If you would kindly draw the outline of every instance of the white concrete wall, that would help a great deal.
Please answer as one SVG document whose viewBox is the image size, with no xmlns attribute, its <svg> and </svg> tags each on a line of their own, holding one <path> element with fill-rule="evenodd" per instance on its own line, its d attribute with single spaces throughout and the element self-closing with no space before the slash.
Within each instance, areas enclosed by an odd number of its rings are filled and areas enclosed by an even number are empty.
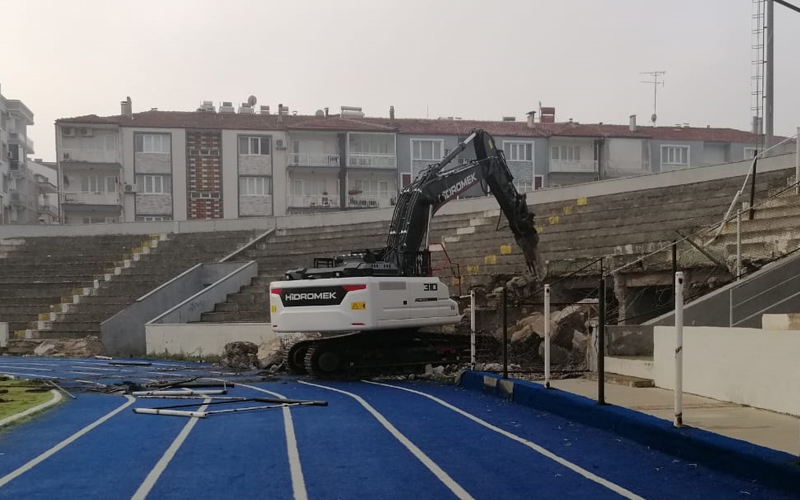
<svg viewBox="0 0 800 500">
<path fill-rule="evenodd" d="M 181 354 L 199 356 L 223 354 L 224 346 L 228 343 L 236 341 L 248 341 L 259 345 L 277 338 L 277 334 L 273 332 L 270 324 L 252 323 L 194 323 L 192 324 L 147 324 L 146 329 L 146 339 L 147 351 L 148 355 Z"/>
<path fill-rule="evenodd" d="M 794 415 L 800 415 L 800 331 L 775 331 L 756 329 L 704 327 L 685 327 L 683 350 L 683 386 L 685 392 L 720 400 L 727 401 Z M 675 327 L 654 327 L 654 370 L 656 386 L 673 390 L 675 376 L 674 365 Z"/>
<path fill-rule="evenodd" d="M 608 158 L 604 158 L 607 167 L 613 174 L 617 175 L 621 173 L 640 173 L 649 169 L 649 165 L 643 165 L 643 139 L 612 138 L 607 140 L 608 146 Z"/>
</svg>

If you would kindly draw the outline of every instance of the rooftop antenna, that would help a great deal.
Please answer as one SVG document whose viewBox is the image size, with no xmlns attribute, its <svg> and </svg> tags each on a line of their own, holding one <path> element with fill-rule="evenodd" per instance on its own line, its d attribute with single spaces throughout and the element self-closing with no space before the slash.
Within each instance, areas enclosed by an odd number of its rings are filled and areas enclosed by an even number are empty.
<svg viewBox="0 0 800 500">
<path fill-rule="evenodd" d="M 654 79 L 650 81 L 643 81 L 640 83 L 652 84 L 654 87 L 654 108 L 651 120 L 653 127 L 657 126 L 656 125 L 657 119 L 657 92 L 659 85 L 663 87 L 664 86 L 664 82 L 662 77 L 667 73 L 664 71 L 656 70 L 658 71 L 644 72 L 639 73 L 645 75 L 649 75 Z M 662 78 L 661 80 L 658 79 Z"/>
<path fill-rule="evenodd" d="M 247 102 L 251 107 L 254 107 L 257 102 L 257 99 L 255 95 L 252 95 L 248 97 Z"/>
</svg>

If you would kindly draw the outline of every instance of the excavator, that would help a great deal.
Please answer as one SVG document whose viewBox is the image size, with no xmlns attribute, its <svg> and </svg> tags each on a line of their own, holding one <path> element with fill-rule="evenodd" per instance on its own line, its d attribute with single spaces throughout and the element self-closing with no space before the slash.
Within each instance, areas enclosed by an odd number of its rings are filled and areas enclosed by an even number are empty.
<svg viewBox="0 0 800 500">
<path fill-rule="evenodd" d="M 468 345 L 464 336 L 425 331 L 437 326 L 458 324 L 462 317 L 445 284 L 432 275 L 428 245 L 431 218 L 443 206 L 477 184 L 495 197 L 523 254 L 529 271 L 540 281 L 547 271 L 537 247 L 539 238 L 534 225 L 534 215 L 527 206 L 525 194 L 517 191 L 503 153 L 489 133 L 477 128 L 438 163 L 429 166 L 401 191 L 394 210 L 385 247 L 355 251 L 341 256 L 316 258 L 313 267 L 286 271 L 284 280 L 270 283 L 270 306 L 273 330 L 278 333 L 320 333 L 319 337 L 297 341 L 287 349 L 286 363 L 290 371 L 298 374 L 307 373 L 315 377 L 383 375 L 393 373 L 411 373 L 429 364 L 449 364 L 463 362 Z M 471 144 L 474 148 L 476 159 L 445 168 Z"/>
</svg>

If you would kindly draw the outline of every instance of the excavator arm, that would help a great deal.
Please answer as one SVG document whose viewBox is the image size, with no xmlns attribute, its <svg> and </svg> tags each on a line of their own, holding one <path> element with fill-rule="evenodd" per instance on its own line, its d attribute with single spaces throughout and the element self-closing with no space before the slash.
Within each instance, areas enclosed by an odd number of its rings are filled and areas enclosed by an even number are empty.
<svg viewBox="0 0 800 500">
<path fill-rule="evenodd" d="M 491 134 L 479 129 L 474 131 L 441 161 L 429 167 L 401 192 L 392 219 L 383 260 L 394 263 L 402 273 L 412 265 L 404 260 L 417 254 L 430 227 L 430 218 L 445 204 L 478 183 L 488 189 L 497 201 L 524 256 L 528 269 L 540 279 L 544 278 L 546 269 L 538 249 L 538 235 L 534 225 L 534 215 L 527 206 L 525 194 L 518 193 L 513 183 L 513 177 L 501 150 L 497 149 Z M 471 144 L 475 147 L 476 160 L 447 170 L 446 166 Z"/>
</svg>

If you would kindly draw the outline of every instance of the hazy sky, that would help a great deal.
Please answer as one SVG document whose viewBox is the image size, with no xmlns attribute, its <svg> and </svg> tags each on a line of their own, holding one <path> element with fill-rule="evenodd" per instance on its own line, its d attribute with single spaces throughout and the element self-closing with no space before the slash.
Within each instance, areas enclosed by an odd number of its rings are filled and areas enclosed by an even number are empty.
<svg viewBox="0 0 800 500">
<path fill-rule="evenodd" d="M 54 119 L 87 114 L 119 114 L 119 101 L 130 95 L 135 110 L 194 110 L 202 100 L 243 102 L 251 93 L 274 110 L 280 102 L 304 114 L 326 106 L 336 112 L 341 105 L 362 106 L 369 116 L 387 116 L 390 104 L 395 106 L 398 117 L 453 116 L 493 120 L 509 114 L 521 118 L 541 103 L 556 107 L 556 119 L 624 124 L 633 113 L 646 124 L 652 111 L 652 86 L 641 84 L 643 70 L 667 70 L 666 85 L 659 90 L 659 122 L 750 128 L 751 0 L 392 0 L 268 1 L 226 0 L 0 0 L 3 36 L 0 82 L 5 97 L 22 99 L 36 115 L 36 124 L 28 133 L 36 143 L 36 157 L 54 160 Z M 796 48 L 800 46 L 800 15 L 776 4 L 776 133 L 791 135 L 800 123 L 800 70 Z"/>
</svg>

